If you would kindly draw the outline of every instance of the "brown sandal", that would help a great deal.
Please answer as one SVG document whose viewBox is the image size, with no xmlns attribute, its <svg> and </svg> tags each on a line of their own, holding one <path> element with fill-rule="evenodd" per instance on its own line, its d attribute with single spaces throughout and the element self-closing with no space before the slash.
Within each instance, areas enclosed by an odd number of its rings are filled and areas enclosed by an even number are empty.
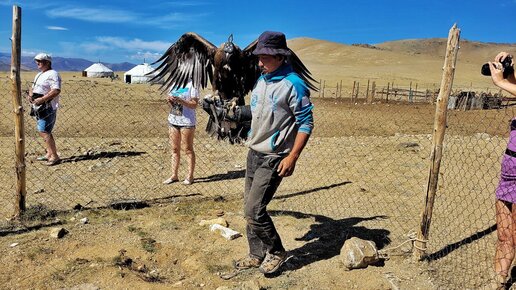
<svg viewBox="0 0 516 290">
<path fill-rule="evenodd" d="M 260 259 L 251 257 L 249 257 L 249 256 L 234 262 L 234 266 L 237 270 L 241 270 L 255 268 L 259 268 L 262 262 Z"/>
</svg>

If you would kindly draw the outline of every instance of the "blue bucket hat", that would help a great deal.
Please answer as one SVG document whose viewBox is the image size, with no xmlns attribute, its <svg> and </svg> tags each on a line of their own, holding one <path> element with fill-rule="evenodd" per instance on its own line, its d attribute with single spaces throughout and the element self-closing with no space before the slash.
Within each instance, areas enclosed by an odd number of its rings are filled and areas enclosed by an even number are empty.
<svg viewBox="0 0 516 290">
<path fill-rule="evenodd" d="M 259 36 L 255 50 L 252 53 L 255 55 L 281 55 L 288 56 L 291 54 L 291 50 L 287 46 L 286 38 L 284 34 L 280 32 L 269 31 L 265 31 Z"/>
</svg>

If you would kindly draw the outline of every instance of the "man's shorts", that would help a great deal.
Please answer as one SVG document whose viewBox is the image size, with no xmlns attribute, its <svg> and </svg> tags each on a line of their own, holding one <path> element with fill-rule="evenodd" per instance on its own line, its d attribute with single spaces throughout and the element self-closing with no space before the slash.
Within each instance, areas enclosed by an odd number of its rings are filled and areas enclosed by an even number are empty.
<svg viewBox="0 0 516 290">
<path fill-rule="evenodd" d="M 37 118 L 37 131 L 40 132 L 47 133 L 51 133 L 54 127 L 56 119 L 56 111 L 58 110 L 51 110 L 51 112 L 43 118 Z"/>
</svg>

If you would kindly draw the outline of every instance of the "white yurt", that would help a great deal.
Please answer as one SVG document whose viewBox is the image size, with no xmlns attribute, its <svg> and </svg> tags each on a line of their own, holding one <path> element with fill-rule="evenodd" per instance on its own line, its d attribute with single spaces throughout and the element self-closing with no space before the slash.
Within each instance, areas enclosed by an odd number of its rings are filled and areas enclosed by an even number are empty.
<svg viewBox="0 0 516 290">
<path fill-rule="evenodd" d="M 153 71 L 154 69 L 151 65 L 147 63 L 143 63 L 136 66 L 131 69 L 124 74 L 124 82 L 127 83 L 131 84 L 144 83 L 149 83 L 150 79 L 155 75 L 146 75 L 149 73 Z"/>
<path fill-rule="evenodd" d="M 93 64 L 82 72 L 82 76 L 89 77 L 103 78 L 106 77 L 112 77 L 114 76 L 114 72 L 110 69 L 101 63 L 99 62 Z"/>
</svg>

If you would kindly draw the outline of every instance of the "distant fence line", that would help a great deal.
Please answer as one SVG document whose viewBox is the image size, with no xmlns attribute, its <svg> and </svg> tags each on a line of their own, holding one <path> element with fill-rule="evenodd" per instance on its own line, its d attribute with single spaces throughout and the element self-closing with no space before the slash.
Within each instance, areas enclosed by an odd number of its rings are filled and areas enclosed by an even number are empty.
<svg viewBox="0 0 516 290">
<path fill-rule="evenodd" d="M 351 103 L 356 103 L 360 102 L 367 103 L 397 101 L 415 103 L 435 103 L 437 97 L 439 93 L 439 87 L 434 83 L 431 88 L 422 89 L 417 82 L 411 82 L 407 85 L 403 86 L 392 81 L 381 87 L 377 85 L 376 81 L 367 80 L 363 82 L 355 80 L 351 86 L 351 90 L 346 90 L 342 80 L 338 81 L 335 86 L 328 85 L 326 80 L 320 79 L 318 90 L 314 97 L 325 98 L 349 99 Z M 449 101 L 448 109 L 458 109 L 462 110 L 481 109 L 496 109 L 513 104 L 513 100 L 504 96 L 501 90 L 493 92 L 488 88 L 471 87 L 458 87 L 453 89 Z"/>
</svg>

